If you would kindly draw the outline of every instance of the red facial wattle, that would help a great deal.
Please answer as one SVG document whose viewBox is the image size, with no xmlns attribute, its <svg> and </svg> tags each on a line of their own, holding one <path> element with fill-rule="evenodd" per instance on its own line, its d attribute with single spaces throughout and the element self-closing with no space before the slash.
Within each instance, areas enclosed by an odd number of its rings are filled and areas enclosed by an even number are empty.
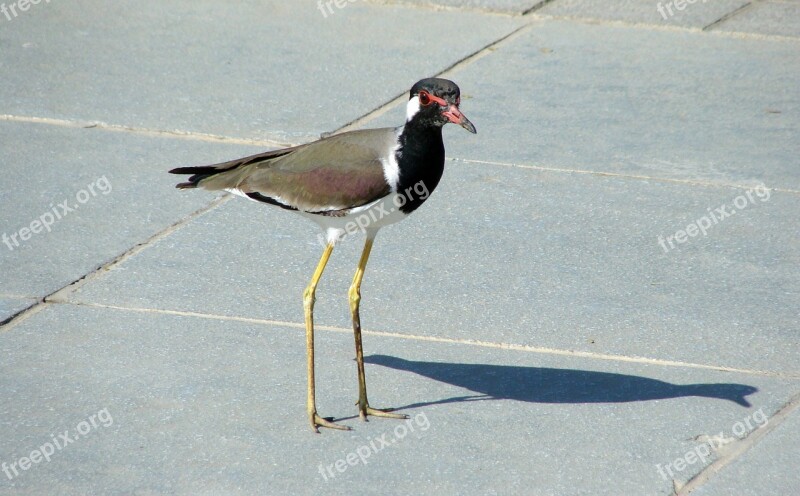
<svg viewBox="0 0 800 496">
<path fill-rule="evenodd" d="M 455 104 L 450 104 L 445 100 L 429 93 L 425 91 L 421 91 L 418 96 L 419 100 L 421 106 L 428 106 L 435 103 L 443 108 L 442 115 L 448 119 L 448 121 L 456 124 L 462 127 L 471 133 L 476 134 L 476 130 L 475 127 L 458 108 L 458 104 L 460 103 L 460 98 L 458 98 Z"/>
</svg>

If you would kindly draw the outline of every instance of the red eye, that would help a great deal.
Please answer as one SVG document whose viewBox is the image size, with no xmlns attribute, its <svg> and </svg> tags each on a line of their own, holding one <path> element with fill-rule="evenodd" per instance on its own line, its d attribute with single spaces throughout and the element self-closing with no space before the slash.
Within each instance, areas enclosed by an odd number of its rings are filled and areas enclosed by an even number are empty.
<svg viewBox="0 0 800 496">
<path fill-rule="evenodd" d="M 431 104 L 431 99 L 429 93 L 422 90 L 419 94 L 419 101 L 422 106 L 426 106 Z"/>
</svg>

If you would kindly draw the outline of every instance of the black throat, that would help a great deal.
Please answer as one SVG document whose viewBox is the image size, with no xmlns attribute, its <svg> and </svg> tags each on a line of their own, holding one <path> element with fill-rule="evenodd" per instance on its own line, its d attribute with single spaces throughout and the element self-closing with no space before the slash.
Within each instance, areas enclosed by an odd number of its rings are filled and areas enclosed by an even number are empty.
<svg viewBox="0 0 800 496">
<path fill-rule="evenodd" d="M 400 145 L 396 153 L 399 171 L 399 177 L 397 193 L 404 196 L 407 201 L 399 208 L 402 212 L 409 214 L 421 206 L 437 186 L 443 174 L 445 158 L 445 153 L 441 126 L 427 124 L 412 118 L 404 127 L 399 137 Z"/>
</svg>

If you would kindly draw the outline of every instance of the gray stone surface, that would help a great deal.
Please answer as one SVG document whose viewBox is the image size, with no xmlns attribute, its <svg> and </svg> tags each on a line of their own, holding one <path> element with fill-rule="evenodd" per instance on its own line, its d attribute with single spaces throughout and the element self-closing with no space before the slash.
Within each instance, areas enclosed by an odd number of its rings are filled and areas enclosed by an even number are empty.
<svg viewBox="0 0 800 496">
<path fill-rule="evenodd" d="M 403 4 L 437 8 L 438 7 L 461 9 L 477 9 L 481 11 L 520 14 L 528 12 L 544 3 L 547 0 L 367 0 L 380 4 Z"/>
<path fill-rule="evenodd" d="M 166 173 L 174 166 L 213 162 L 242 155 L 257 149 L 253 147 L 212 144 L 202 142 L 138 136 L 125 133 L 21 123 L 0 122 L 0 141 L 14 145 L 0 148 L 4 184 L 15 185 L 4 190 L 0 200 L 0 236 L 6 236 L 0 245 L 1 292 L 40 298 L 76 280 L 208 203 L 213 198 L 194 195 L 178 195 L 174 189 L 175 177 Z M 43 222 L 50 224 L 48 232 Z"/>
<path fill-rule="evenodd" d="M 778 427 L 776 432 L 763 440 L 725 470 L 717 474 L 704 485 L 691 494 L 698 496 L 724 496 L 734 494 L 743 496 L 782 495 L 800 494 L 800 478 L 792 468 L 800 466 L 800 414 L 796 412 Z M 787 468 L 791 473 L 787 474 Z"/>
<path fill-rule="evenodd" d="M 620 21 L 658 25 L 702 28 L 747 4 L 749 0 L 714 0 L 710 1 L 696 0 L 690 2 L 683 0 L 614 0 L 609 1 L 599 0 L 555 0 L 539 10 L 537 14 Z"/>
<path fill-rule="evenodd" d="M 755 2 L 751 8 L 736 15 L 715 27 L 721 31 L 747 32 L 771 35 L 777 35 L 795 37 L 800 37 L 800 3 L 786 1 L 782 2 Z"/>
<path fill-rule="evenodd" d="M 472 13 L 446 12 L 424 17 L 414 8 L 351 3 L 324 18 L 314 2 L 288 3 L 284 0 L 228 5 L 211 0 L 171 2 L 168 7 L 156 0 L 128 3 L 93 0 L 84 3 L 60 2 L 39 5 L 5 25 L 1 34 L 4 83 L 0 92 L 0 113 L 98 120 L 157 129 L 178 129 L 252 138 L 270 138 L 288 142 L 305 141 L 350 122 L 405 91 L 422 75 L 432 75 L 515 29 L 522 21 L 503 17 L 488 18 Z"/>
<path fill-rule="evenodd" d="M 798 309 L 800 305 L 797 224 L 800 208 L 797 195 L 773 192 L 748 205 L 682 244 L 659 246 L 658 236 L 669 237 L 724 204 L 729 212 L 743 191 L 730 188 L 699 188 L 685 185 L 616 178 L 562 174 L 480 164 L 449 163 L 444 180 L 428 202 L 409 218 L 380 232 L 365 278 L 362 322 L 369 328 L 431 336 L 443 336 L 638 356 L 798 373 Z M 301 295 L 321 252 L 315 225 L 282 211 L 237 198 L 152 246 L 69 297 L 73 301 L 138 307 L 172 309 L 302 322 Z M 350 328 L 346 293 L 361 250 L 361 238 L 349 238 L 335 251 L 318 293 L 317 322 Z"/>
<path fill-rule="evenodd" d="M 355 428 L 352 432 L 311 433 L 305 418 L 305 366 L 303 333 L 294 328 L 59 305 L 36 314 L 0 337 L 0 394 L 7 399 L 0 408 L 0 461 L 12 463 L 65 431 L 71 439 L 81 427 L 86 434 L 10 480 L 0 478 L 0 495 L 63 494 L 429 494 L 497 494 L 605 494 L 670 494 L 672 483 L 657 470 L 701 444 L 697 436 L 723 434 L 732 439 L 734 424 L 759 410 L 772 415 L 797 389 L 797 383 L 753 376 L 549 356 L 480 347 L 365 336 L 370 399 L 377 405 L 399 407 L 411 416 L 414 432 L 395 431 L 402 422 L 375 419 L 365 425 L 355 418 L 356 374 L 350 333 L 318 332 L 318 409 Z M 334 463 L 382 438 L 388 446 L 338 473 Z M 673 475 L 686 481 L 705 464 L 698 461 Z M 324 479 L 318 470 L 332 464 L 335 478 Z M 751 407 L 730 401 L 743 393 Z"/>
<path fill-rule="evenodd" d="M 769 186 L 800 190 L 800 139 L 800 96 L 796 82 L 800 77 L 800 42 L 735 39 L 705 34 L 553 21 L 537 23 L 522 35 L 502 44 L 491 54 L 448 76 L 457 81 L 465 94 L 462 109 L 477 127 L 478 136 L 451 130 L 447 145 L 451 157 L 569 169 L 577 169 L 728 184 L 751 184 L 762 180 Z M 403 117 L 399 109 L 366 126 L 385 125 Z"/>
<path fill-rule="evenodd" d="M 24 298 L 0 296 L 0 322 L 4 322 L 11 317 L 16 314 L 35 304 L 36 300 L 32 298 Z"/>
<path fill-rule="evenodd" d="M 797 493 L 797 411 L 781 426 L 780 409 L 798 406 L 800 277 L 799 60 L 793 6 L 760 1 L 714 27 L 743 34 L 697 30 L 742 3 L 725 0 L 693 4 L 669 22 L 657 19 L 657 2 L 552 2 L 544 15 L 517 15 L 540 0 L 428 0 L 348 2 L 323 16 L 316 2 L 87 2 L 30 2 L 11 19 L 0 11 L 0 235 L 10 236 L 105 176 L 114 190 L 92 196 L 75 211 L 11 250 L 0 240 L 0 323 L 75 279 L 83 282 L 0 327 L 0 496 L 55 494 L 414 494 L 666 494 L 696 476 L 704 495 Z M 385 106 L 418 79 L 447 69 L 463 91 L 463 109 L 479 128 L 477 137 L 449 125 L 444 132 L 450 160 L 439 190 L 412 218 L 380 233 L 364 280 L 362 308 L 371 402 L 378 407 L 395 406 L 425 422 L 401 440 L 395 422 L 377 419 L 365 424 L 353 417 L 357 383 L 346 293 L 361 249 L 361 239 L 340 243 L 317 293 L 318 407 L 357 430 L 312 435 L 305 419 L 305 355 L 300 295 L 320 254 L 316 226 L 275 209 L 199 191 L 176 192 L 170 167 L 218 162 L 265 149 L 245 141 L 153 132 L 174 130 L 299 143 L 358 119 L 359 125 L 399 125 L 404 105 Z M 745 449 L 735 429 L 761 412 L 775 427 L 747 451 L 705 449 L 724 438 Z M 85 428 L 87 434 L 11 478 L 4 471 L 63 433 Z M 671 250 L 660 247 L 658 237 L 675 236 L 722 206 L 737 212 Z M 346 462 L 383 437 L 397 441 L 352 466 Z M 768 201 L 739 187 L 762 182 L 772 188 Z M 710 478 L 709 463 L 732 452 L 732 463 Z M 135 253 L 100 274 L 94 269 L 135 247 Z M 116 131 L 80 128 L 94 119 L 119 125 Z M 522 26 L 522 31 L 489 49 L 480 50 Z"/>
</svg>

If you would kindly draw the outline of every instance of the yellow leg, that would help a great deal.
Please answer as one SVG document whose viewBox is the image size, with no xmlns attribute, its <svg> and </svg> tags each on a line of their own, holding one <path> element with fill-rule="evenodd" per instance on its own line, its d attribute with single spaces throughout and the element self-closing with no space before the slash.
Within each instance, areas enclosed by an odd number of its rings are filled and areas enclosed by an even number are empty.
<svg viewBox="0 0 800 496">
<path fill-rule="evenodd" d="M 315 300 L 315 290 L 333 250 L 333 244 L 328 244 L 325 249 L 322 255 L 309 285 L 305 290 L 303 299 L 305 315 L 307 355 L 308 388 L 307 393 L 307 409 L 311 425 L 313 430 L 318 433 L 318 427 L 325 427 L 343 430 L 349 430 L 349 427 L 338 425 L 327 419 L 323 418 L 317 414 L 315 399 L 314 353 L 314 342 L 313 311 Z"/>
<path fill-rule="evenodd" d="M 391 409 L 383 410 L 370 407 L 368 403 L 365 377 L 359 308 L 361 297 L 360 292 L 360 288 L 366 266 L 372 247 L 373 239 L 367 238 L 352 284 L 349 290 L 349 297 L 351 314 L 353 323 L 354 332 L 359 385 L 359 398 L 357 404 L 359 408 L 359 415 L 362 420 L 366 420 L 368 415 L 402 419 L 410 418 L 406 415 L 393 413 L 389 413 Z"/>
</svg>

